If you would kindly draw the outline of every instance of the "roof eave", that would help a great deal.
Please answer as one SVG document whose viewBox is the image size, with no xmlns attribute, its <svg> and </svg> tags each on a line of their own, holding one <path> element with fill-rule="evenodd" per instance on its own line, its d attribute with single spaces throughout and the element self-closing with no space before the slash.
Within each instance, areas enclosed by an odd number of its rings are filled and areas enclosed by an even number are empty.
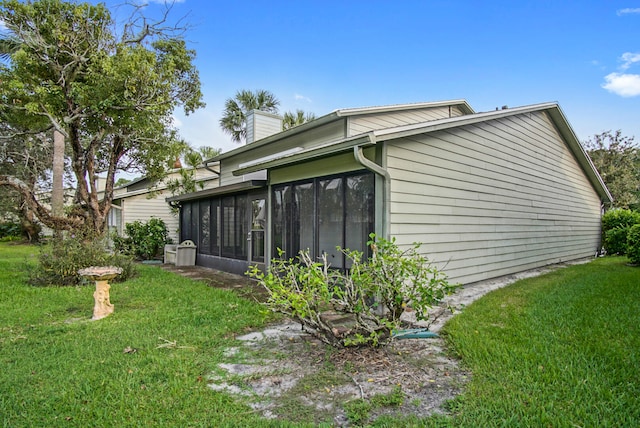
<svg viewBox="0 0 640 428">
<path fill-rule="evenodd" d="M 210 196 L 217 196 L 241 192 L 255 189 L 264 188 L 266 185 L 266 180 L 249 180 L 238 183 L 190 193 L 170 197 L 165 199 L 168 203 L 175 202 L 180 202 L 199 199 Z"/>
<path fill-rule="evenodd" d="M 575 157 L 587 175 L 601 199 L 602 203 L 613 203 L 613 197 L 596 168 L 591 159 L 582 146 L 559 105 L 557 103 L 554 108 L 549 110 L 549 115 L 554 124 L 569 146 Z"/>
<path fill-rule="evenodd" d="M 271 143 L 274 141 L 299 134 L 308 130 L 348 116 L 407 110 L 430 107 L 459 106 L 465 114 L 475 114 L 475 112 L 465 99 L 458 99 L 456 100 L 450 100 L 431 102 L 413 103 L 371 107 L 339 109 L 318 118 L 265 138 L 218 155 L 210 159 L 205 160 L 204 163 L 222 160 L 236 155 Z"/>
<path fill-rule="evenodd" d="M 204 163 L 219 161 L 256 148 L 272 143 L 273 141 L 288 137 L 293 136 L 306 131 L 311 128 L 317 127 L 335 120 L 338 119 L 337 113 L 333 112 L 324 116 L 272 135 L 229 151 L 218 155 L 210 159 L 204 161 Z"/>
<path fill-rule="evenodd" d="M 375 145 L 371 138 L 369 138 L 369 134 L 362 134 L 357 136 L 337 141 L 317 147 L 286 155 L 267 161 L 250 165 L 246 167 L 237 169 L 231 172 L 235 176 L 239 176 L 263 170 L 267 170 L 323 158 L 351 150 L 355 145 L 368 146 Z"/>
<path fill-rule="evenodd" d="M 455 100 L 449 100 L 430 102 L 426 102 L 402 104 L 380 106 L 356 108 L 339 109 L 334 111 L 338 116 L 342 117 L 365 114 L 385 113 L 390 112 L 416 109 L 421 108 L 455 106 L 459 106 L 465 114 L 474 114 L 475 112 L 465 99 L 457 99 Z"/>
</svg>

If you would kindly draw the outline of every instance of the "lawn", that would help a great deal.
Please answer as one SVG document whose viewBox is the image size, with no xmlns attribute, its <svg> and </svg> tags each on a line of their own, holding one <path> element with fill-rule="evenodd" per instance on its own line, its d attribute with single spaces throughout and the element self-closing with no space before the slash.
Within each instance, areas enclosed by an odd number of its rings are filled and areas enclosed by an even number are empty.
<svg viewBox="0 0 640 428">
<path fill-rule="evenodd" d="M 90 322 L 93 306 L 93 287 L 36 288 L 25 285 L 23 263 L 36 257 L 39 251 L 33 247 L 0 243 L 0 387 L 0 417 L 2 426 L 209 426 L 282 426 L 261 419 L 247 406 L 226 394 L 213 391 L 207 387 L 206 377 L 217 364 L 224 348 L 233 343 L 233 334 L 264 325 L 266 318 L 259 305 L 223 291 L 163 271 L 157 267 L 141 266 L 139 278 L 111 286 L 111 301 L 115 306 L 115 314 L 98 321 Z"/>
<path fill-rule="evenodd" d="M 535 426 L 572 427 L 640 427 L 640 268 L 627 266 L 625 258 L 610 257 L 597 260 L 588 264 L 565 268 L 543 276 L 520 281 L 508 287 L 489 294 L 472 304 L 459 316 L 453 318 L 446 327 L 449 343 L 474 375 L 466 393 L 450 404 L 455 416 L 445 420 L 449 425 L 474 427 L 480 426 L 531 427 Z"/>
<path fill-rule="evenodd" d="M 112 286 L 111 300 L 115 305 L 115 314 L 98 321 L 90 321 L 93 304 L 93 287 L 35 288 L 24 283 L 24 263 L 35 260 L 37 248 L 0 242 L 0 418 L 3 426 L 287 426 L 284 422 L 262 419 L 240 398 L 209 389 L 205 378 L 223 359 L 223 351 L 234 344 L 234 335 L 264 325 L 269 320 L 259 305 L 228 292 L 171 274 L 152 266 L 140 266 L 140 277 Z M 624 258 L 606 258 L 519 282 L 483 297 L 450 321 L 444 330 L 451 348 L 473 375 L 465 393 L 448 404 L 451 415 L 419 420 L 412 418 L 381 418 L 377 426 L 584 426 L 640 426 L 640 268 L 628 267 Z"/>
</svg>

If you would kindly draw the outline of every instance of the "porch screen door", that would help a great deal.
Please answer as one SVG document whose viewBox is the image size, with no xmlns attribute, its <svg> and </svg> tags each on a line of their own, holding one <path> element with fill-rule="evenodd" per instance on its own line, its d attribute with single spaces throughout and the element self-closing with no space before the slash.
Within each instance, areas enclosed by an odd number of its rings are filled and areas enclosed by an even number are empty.
<svg viewBox="0 0 640 428">
<path fill-rule="evenodd" d="M 251 227 L 248 238 L 249 244 L 249 253 L 251 258 L 250 262 L 265 263 L 265 235 L 266 213 L 266 199 L 262 197 L 260 198 L 253 198 L 251 201 Z"/>
</svg>

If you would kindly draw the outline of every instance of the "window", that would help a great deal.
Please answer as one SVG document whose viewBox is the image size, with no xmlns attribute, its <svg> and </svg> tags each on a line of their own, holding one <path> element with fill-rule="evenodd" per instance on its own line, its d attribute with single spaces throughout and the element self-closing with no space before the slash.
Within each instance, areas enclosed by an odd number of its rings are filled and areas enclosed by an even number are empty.
<svg viewBox="0 0 640 428">
<path fill-rule="evenodd" d="M 200 234 L 198 243 L 199 251 L 204 254 L 211 254 L 211 209 L 209 200 L 205 200 L 200 202 L 199 210 L 199 214 Z"/>
<path fill-rule="evenodd" d="M 210 211 L 211 215 L 210 232 L 210 250 L 212 255 L 220 255 L 220 238 L 221 228 L 220 199 L 212 199 L 210 202 Z"/>
<path fill-rule="evenodd" d="M 187 240 L 191 240 L 197 245 L 198 241 L 198 204 L 193 202 L 183 203 L 180 213 L 181 213 L 180 224 L 180 236 L 182 241 Z"/>
<path fill-rule="evenodd" d="M 222 248 L 221 255 L 225 257 L 243 259 L 247 257 L 246 241 L 247 233 L 246 206 L 246 197 L 240 196 L 231 196 L 222 198 L 221 202 Z"/>
<path fill-rule="evenodd" d="M 188 239 L 196 243 L 198 253 L 242 259 L 247 258 L 247 235 L 249 231 L 246 202 L 248 198 L 244 195 L 223 197 L 190 202 L 183 202 L 180 212 L 180 236 L 182 241 Z"/>
<path fill-rule="evenodd" d="M 313 258 L 325 253 L 333 268 L 348 268 L 344 256 L 336 247 L 347 248 L 368 253 L 367 245 L 368 235 L 374 231 L 375 196 L 373 173 L 360 173 L 318 178 L 313 180 L 273 186 L 272 231 L 273 256 L 277 257 L 279 248 L 285 252 L 283 257 L 294 257 L 300 250 L 309 249 Z"/>
<path fill-rule="evenodd" d="M 317 191 L 318 208 L 317 212 L 318 226 L 318 256 L 326 254 L 327 259 L 331 266 L 337 268 L 344 268 L 342 253 L 337 247 L 345 248 L 344 235 L 345 218 L 343 178 L 332 178 L 334 179 L 318 180 Z"/>
</svg>

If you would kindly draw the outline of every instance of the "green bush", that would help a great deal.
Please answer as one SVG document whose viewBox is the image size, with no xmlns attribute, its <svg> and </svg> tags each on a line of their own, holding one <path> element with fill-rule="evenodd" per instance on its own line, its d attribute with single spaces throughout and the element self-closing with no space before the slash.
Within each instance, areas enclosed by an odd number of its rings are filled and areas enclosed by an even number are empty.
<svg viewBox="0 0 640 428">
<path fill-rule="evenodd" d="M 16 222 L 0 222 L 0 239 L 5 238 L 16 238 L 21 237 L 23 233 L 22 228 L 20 224 Z"/>
<path fill-rule="evenodd" d="M 168 236 L 168 230 L 163 220 L 158 218 L 151 218 L 148 222 L 144 223 L 137 221 L 125 224 L 125 229 L 126 237 L 113 236 L 113 240 L 115 248 L 122 253 L 132 255 L 141 259 L 148 260 L 158 256 L 163 249 L 165 244 L 172 243 Z"/>
<path fill-rule="evenodd" d="M 640 224 L 640 213 L 624 209 L 613 209 L 605 213 L 602 217 L 603 246 L 607 254 L 626 254 L 627 248 L 627 234 L 630 227 L 636 224 Z"/>
<path fill-rule="evenodd" d="M 627 236 L 630 226 L 626 226 L 624 227 L 617 227 L 613 229 L 607 230 L 604 234 L 604 240 L 603 245 L 606 253 L 611 255 L 618 254 L 622 255 L 626 254 L 627 250 Z"/>
<path fill-rule="evenodd" d="M 62 238 L 54 239 L 47 245 L 42 245 L 38 265 L 27 268 L 29 272 L 29 282 L 36 286 L 60 286 L 77 285 L 86 281 L 78 274 L 78 270 L 92 266 L 117 266 L 122 268 L 122 273 L 113 282 L 124 281 L 136 275 L 135 266 L 131 258 L 122 254 L 109 252 L 106 247 L 106 241 L 102 238 L 97 238 L 91 234 L 72 234 Z"/>
<path fill-rule="evenodd" d="M 308 328 L 324 342 L 334 346 L 377 346 L 387 343 L 392 337 L 392 332 L 400 327 L 400 317 L 408 306 L 412 307 L 418 320 L 426 320 L 428 316 L 427 310 L 453 291 L 457 286 L 448 284 L 447 277 L 418 252 L 420 243 L 403 252 L 394 242 L 371 236 L 372 257 L 364 261 L 362 252 L 343 250 L 352 265 L 348 272 L 330 268 L 325 256 L 320 263 L 313 261 L 307 251 L 301 251 L 296 259 L 273 259 L 266 274 L 254 266 L 247 274 L 258 280 L 269 292 L 268 307 L 273 311 L 282 313 L 295 319 Z"/>
<path fill-rule="evenodd" d="M 640 264 L 640 224 L 635 224 L 629 228 L 627 236 L 627 255 L 631 262 L 636 265 Z"/>
</svg>

